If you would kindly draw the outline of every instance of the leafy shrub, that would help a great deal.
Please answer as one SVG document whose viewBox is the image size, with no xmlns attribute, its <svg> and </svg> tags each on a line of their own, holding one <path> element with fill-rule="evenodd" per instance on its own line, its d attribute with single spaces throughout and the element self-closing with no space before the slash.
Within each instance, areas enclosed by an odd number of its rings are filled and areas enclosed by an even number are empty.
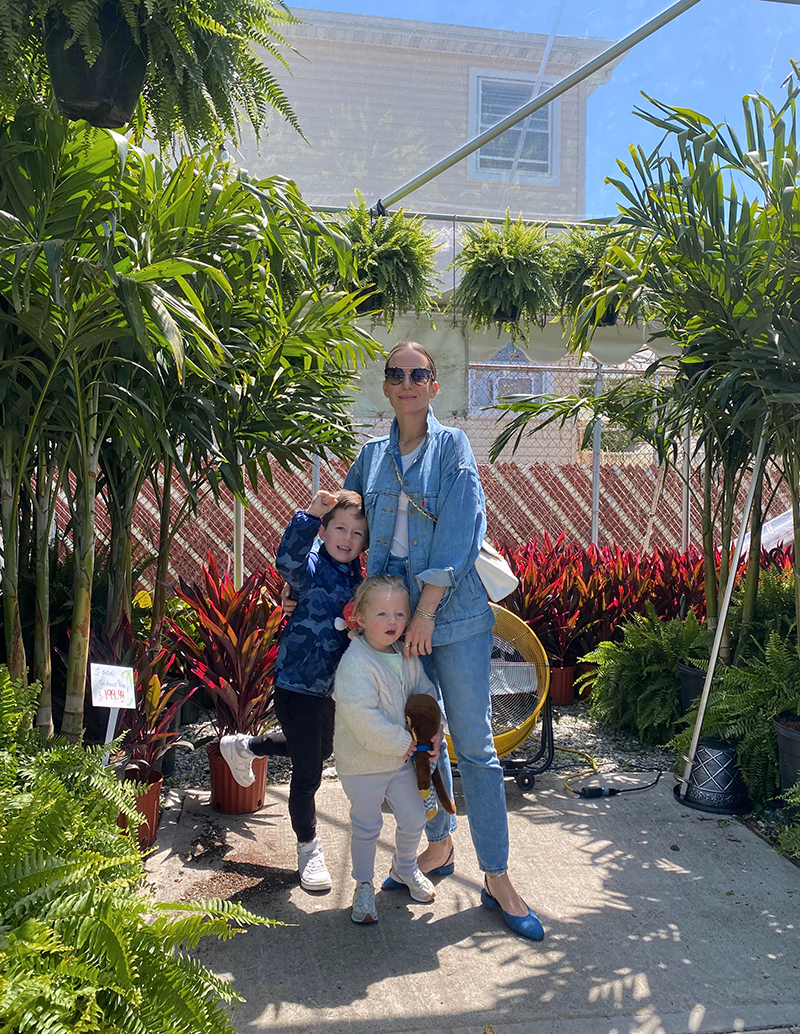
<svg viewBox="0 0 800 1034">
<path fill-rule="evenodd" d="M 0 1029 L 18 1034 L 172 1034 L 179 1030 L 211 1034 L 234 1034 L 227 1007 L 239 999 L 228 984 L 185 953 L 208 934 L 226 939 L 242 931 L 243 924 L 274 925 L 229 902 L 161 904 L 142 891 L 143 864 L 135 843 L 115 826 L 120 809 L 133 819 L 132 797 L 101 762 L 103 748 L 90 749 L 58 740 L 42 742 L 32 729 L 39 686 L 24 687 L 10 680 L 6 669 L 0 668 L 0 1011 Z"/>
<path fill-rule="evenodd" d="M 643 745 L 665 744 L 673 738 L 680 724 L 678 662 L 701 664 L 706 661 L 710 634 L 698 621 L 693 611 L 689 611 L 685 619 L 660 620 L 651 606 L 646 615 L 635 615 L 622 628 L 622 643 L 604 642 L 584 657 L 583 661 L 596 664 L 591 715 L 608 728 L 633 732 Z"/>
<path fill-rule="evenodd" d="M 747 636 L 747 642 L 741 644 L 741 657 L 747 658 L 756 655 L 767 642 L 771 634 L 775 633 L 781 638 L 788 636 L 795 627 L 796 619 L 794 592 L 794 573 L 790 568 L 782 570 L 763 570 L 760 575 L 757 597 Z M 739 586 L 735 591 L 732 599 L 729 622 L 731 642 L 738 644 L 741 633 L 741 626 L 743 587 Z"/>
</svg>

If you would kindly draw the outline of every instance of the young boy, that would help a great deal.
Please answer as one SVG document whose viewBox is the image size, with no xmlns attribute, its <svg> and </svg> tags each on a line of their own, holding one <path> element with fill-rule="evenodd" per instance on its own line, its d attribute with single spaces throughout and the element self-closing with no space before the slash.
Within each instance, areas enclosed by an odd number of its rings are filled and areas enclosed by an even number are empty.
<svg viewBox="0 0 800 1034">
<path fill-rule="evenodd" d="M 344 489 L 336 494 L 319 490 L 308 508 L 294 515 L 283 536 L 276 557 L 276 566 L 290 587 L 297 604 L 284 629 L 275 669 L 274 706 L 284 737 L 269 734 L 256 737 L 238 734 L 221 737 L 220 750 L 238 784 L 246 786 L 253 782 L 252 761 L 257 755 L 288 754 L 292 761 L 289 801 L 290 818 L 296 837 L 301 886 L 308 891 L 330 890 L 331 880 L 316 829 L 315 795 L 321 783 L 322 765 L 332 752 L 334 718 L 333 681 L 336 667 L 349 642 L 347 631 L 339 631 L 334 625 L 362 579 L 360 555 L 368 546 L 368 530 L 361 495 Z"/>
</svg>

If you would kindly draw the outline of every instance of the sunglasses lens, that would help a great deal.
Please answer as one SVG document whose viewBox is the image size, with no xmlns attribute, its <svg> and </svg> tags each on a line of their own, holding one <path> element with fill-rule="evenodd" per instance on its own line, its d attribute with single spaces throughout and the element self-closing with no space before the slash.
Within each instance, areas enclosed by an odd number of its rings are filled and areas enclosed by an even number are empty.
<svg viewBox="0 0 800 1034">
<path fill-rule="evenodd" d="M 406 372 L 408 372 L 411 382 L 416 385 L 421 385 L 426 384 L 431 380 L 433 375 L 431 370 L 426 368 L 415 368 L 409 371 L 396 367 L 387 367 L 384 372 L 384 376 L 387 383 L 396 386 L 402 384 L 405 379 Z"/>
</svg>

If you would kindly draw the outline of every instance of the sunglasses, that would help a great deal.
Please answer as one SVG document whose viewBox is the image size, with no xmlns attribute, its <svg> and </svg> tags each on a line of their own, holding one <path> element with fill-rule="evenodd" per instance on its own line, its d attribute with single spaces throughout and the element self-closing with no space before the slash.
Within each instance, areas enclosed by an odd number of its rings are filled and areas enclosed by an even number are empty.
<svg viewBox="0 0 800 1034">
<path fill-rule="evenodd" d="M 403 384 L 405 380 L 406 373 L 409 374 L 411 383 L 418 386 L 426 384 L 433 379 L 433 371 L 428 368 L 415 368 L 408 371 L 398 367 L 386 367 L 384 371 L 384 377 L 387 383 L 396 386 Z"/>
</svg>

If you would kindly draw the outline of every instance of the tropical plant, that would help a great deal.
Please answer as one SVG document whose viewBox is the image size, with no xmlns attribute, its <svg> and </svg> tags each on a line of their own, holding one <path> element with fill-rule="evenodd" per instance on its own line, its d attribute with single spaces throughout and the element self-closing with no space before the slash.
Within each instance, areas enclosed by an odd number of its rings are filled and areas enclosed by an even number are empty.
<svg viewBox="0 0 800 1034">
<path fill-rule="evenodd" d="M 320 275 L 329 277 L 334 284 L 348 288 L 358 287 L 369 293 L 359 305 L 360 311 L 382 318 L 390 330 L 396 316 L 410 311 L 419 316 L 432 310 L 435 301 L 439 279 L 436 273 L 437 244 L 433 233 L 424 229 L 424 218 L 405 215 L 402 209 L 392 213 L 373 217 L 361 194 L 357 190 L 357 203 L 351 203 L 338 225 L 343 235 L 350 241 L 354 260 L 351 277 L 341 281 L 337 261 L 333 255 L 321 264 Z"/>
<path fill-rule="evenodd" d="M 543 327 L 556 308 L 551 285 L 551 256 L 544 224 L 524 224 L 521 216 L 513 222 L 507 210 L 503 222 L 499 227 L 486 222 L 476 227 L 466 226 L 461 247 L 451 266 L 462 273 L 448 309 L 469 320 L 476 329 L 498 326 L 509 332 L 514 341 L 527 336 L 532 326 Z"/>
<path fill-rule="evenodd" d="M 0 928 L 0 1028 L 10 1031 L 67 1034 L 113 1031 L 129 1034 L 168 1034 L 178 1029 L 217 1034 L 233 1033 L 228 1007 L 239 999 L 228 981 L 217 977 L 188 954 L 205 935 L 226 939 L 242 932 L 245 925 L 275 925 L 229 901 L 163 904 L 142 889 L 144 873 L 138 848 L 115 824 L 119 810 L 135 819 L 131 794 L 102 763 L 102 748 L 86 749 L 59 739 L 43 742 L 32 729 L 38 688 L 10 680 L 7 670 L 0 667 Z"/>
<path fill-rule="evenodd" d="M 271 721 L 272 674 L 278 651 L 278 642 L 282 615 L 280 603 L 281 579 L 271 568 L 259 574 L 252 574 L 237 591 L 229 574 L 220 575 L 212 556 L 202 571 L 203 585 L 189 585 L 181 579 L 181 589 L 175 593 L 193 612 L 195 627 L 192 635 L 173 621 L 168 621 L 166 632 L 170 645 L 175 651 L 191 684 L 203 686 L 213 701 L 215 709 L 215 728 L 219 736 L 232 733 L 260 733 Z"/>
<path fill-rule="evenodd" d="M 5 393 L 0 401 L 0 519 L 4 541 L 3 592 L 7 656 L 15 678 L 27 676 L 19 607 L 19 547 L 29 533 L 23 520 L 35 520 L 38 658 L 48 657 L 47 543 L 59 492 L 69 504 L 75 577 L 63 732 L 76 739 L 81 735 L 95 560 L 95 508 L 98 491 L 104 491 L 112 522 L 109 605 L 113 620 L 131 611 L 130 517 L 145 475 L 164 471 L 155 612 L 162 613 L 169 537 L 180 520 L 170 510 L 173 468 L 187 486 L 191 503 L 223 483 L 242 498 L 245 479 L 269 473 L 271 461 L 294 467 L 323 450 L 345 457 L 354 447 L 346 388 L 358 361 L 375 353 L 375 342 L 355 325 L 357 296 L 319 288 L 315 279 L 320 243 L 329 240 L 345 271 L 349 260 L 346 242 L 312 214 L 291 182 L 236 177 L 212 155 L 185 157 L 173 171 L 119 137 L 71 126 L 32 105 L 0 127 L 0 323 Z M 280 289 L 290 267 L 304 287 L 284 304 Z M 39 717 L 44 732 L 53 728 L 45 698 Z"/>
<path fill-rule="evenodd" d="M 673 738 L 680 725 L 678 662 L 687 662 L 700 666 L 706 663 L 710 634 L 698 621 L 693 611 L 689 611 L 685 619 L 660 620 L 649 606 L 645 615 L 635 615 L 622 625 L 622 642 L 601 642 L 598 647 L 581 658 L 585 662 L 598 665 L 593 673 L 592 716 L 608 728 L 633 732 L 643 745 L 665 744 Z"/>
<path fill-rule="evenodd" d="M 161 760 L 168 750 L 179 743 L 177 721 L 181 707 L 193 695 L 194 687 L 189 687 L 184 679 L 172 672 L 176 659 L 174 653 L 152 642 L 135 639 L 130 623 L 125 618 L 111 634 L 101 630 L 92 634 L 91 662 L 129 667 L 133 669 L 136 707 L 119 711 L 115 736 L 122 735 L 119 748 L 124 758 L 124 774 L 126 778 L 141 777 L 159 769 Z"/>
<path fill-rule="evenodd" d="M 648 379 L 663 370 L 672 376 L 652 393 L 653 403 L 629 402 L 622 405 L 643 441 L 654 434 L 643 419 L 648 408 L 655 416 L 662 461 L 670 458 L 689 427 L 703 467 L 702 507 L 707 619 L 715 630 L 720 606 L 734 572 L 730 570 L 737 499 L 744 480 L 753 475 L 757 489 L 751 522 L 749 575 L 743 624 L 746 628 L 756 595 L 762 507 L 759 495 L 770 452 L 775 452 L 795 505 L 797 539 L 800 546 L 799 471 L 797 464 L 797 398 L 800 357 L 797 232 L 800 219 L 796 109 L 798 86 L 796 68 L 787 81 L 787 101 L 779 108 L 760 95 L 748 95 L 743 102 L 745 138 L 741 143 L 734 129 L 689 110 L 651 101 L 652 108 L 638 113 L 665 134 L 663 145 L 650 154 L 634 146 L 614 183 L 621 195 L 619 239 L 609 244 L 603 266 L 603 283 L 587 298 L 573 328 L 573 345 L 579 352 L 589 346 L 594 326 L 591 307 L 602 300 L 622 307 L 627 321 L 649 314 L 663 327 L 652 337 L 675 342 L 673 359 L 658 359 L 647 372 Z M 528 421 L 540 428 L 547 418 L 532 399 L 504 406 L 521 415 L 504 437 L 518 435 Z M 609 403 L 616 422 L 620 422 L 619 396 L 592 402 L 597 417 Z M 720 656 L 724 661 L 731 656 L 723 627 Z M 562 416 L 577 412 L 575 400 L 565 400 Z M 755 198 L 739 195 L 743 184 Z M 542 405 L 553 411 L 552 399 Z"/>
<path fill-rule="evenodd" d="M 228 137 L 238 140 L 243 116 L 260 136 L 270 112 L 275 110 L 299 131 L 298 124 L 287 98 L 259 52 L 288 69 L 283 51 L 291 50 L 278 29 L 295 20 L 280 0 L 253 0 L 245 5 L 234 0 L 178 0 L 23 0 L 4 7 L 0 20 L 0 117 L 12 117 L 25 100 L 38 99 L 49 89 L 45 48 L 47 36 L 65 28 L 67 55 L 81 50 L 89 66 L 97 63 L 103 43 L 101 23 L 110 22 L 118 33 L 128 30 L 132 41 L 147 59 L 142 108 L 137 118 L 139 129 L 149 120 L 161 145 L 166 147 L 175 135 L 195 145 Z"/>
</svg>

